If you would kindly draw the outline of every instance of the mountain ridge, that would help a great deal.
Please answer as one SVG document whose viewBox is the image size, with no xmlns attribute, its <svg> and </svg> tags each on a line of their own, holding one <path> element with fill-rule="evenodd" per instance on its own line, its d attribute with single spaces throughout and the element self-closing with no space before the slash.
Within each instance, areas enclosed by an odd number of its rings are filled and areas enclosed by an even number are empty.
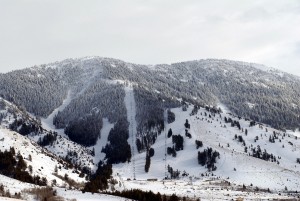
<svg viewBox="0 0 300 201">
<path fill-rule="evenodd" d="M 254 62 L 247 62 L 238 60 L 226 59 L 211 58 L 201 59 L 187 60 L 175 62 L 168 63 L 148 64 L 136 63 L 132 62 L 128 62 L 124 60 L 111 57 L 93 56 L 83 56 L 85 57 L 69 58 L 61 60 L 58 60 L 54 62 L 39 64 L 32 66 L 18 69 L 0 74 L 5 74 L 17 71 L 28 69 L 33 69 L 37 68 L 46 67 L 46 66 L 52 68 L 59 64 L 60 65 L 64 63 L 76 62 L 81 61 L 88 60 L 109 61 L 123 62 L 124 63 L 133 65 L 146 66 L 151 69 L 151 68 L 155 68 L 161 66 L 171 66 L 175 64 L 186 63 L 191 62 L 212 61 L 223 61 L 240 63 L 242 65 L 251 66 L 259 70 L 266 71 L 270 71 L 287 74 L 297 77 L 299 77 L 298 75 L 292 74 L 278 69 L 273 67 L 266 66 L 266 65 Z"/>
<path fill-rule="evenodd" d="M 209 59 L 175 63 L 170 65 L 160 64 L 151 66 L 129 63 L 116 59 L 97 57 L 84 57 L 77 59 L 69 59 L 49 64 L 23 70 L 14 71 L 10 73 L 1 74 L 0 79 L 6 81 L 0 89 L 0 93 L 2 97 L 17 104 L 25 104 L 25 108 L 39 116 L 46 116 L 59 106 L 69 90 L 72 89 L 76 95 L 90 85 L 102 79 L 105 82 L 113 80 L 129 81 L 138 85 L 140 89 L 149 89 L 150 91 L 163 92 L 159 95 L 166 95 L 170 98 L 181 98 L 204 105 L 206 104 L 215 106 L 219 103 L 226 104 L 235 114 L 267 123 L 279 128 L 286 129 L 295 129 L 300 126 L 297 123 L 297 115 L 292 111 L 295 109 L 288 105 L 288 101 L 295 106 L 298 112 L 300 104 L 294 96 L 300 94 L 299 89 L 295 86 L 300 83 L 299 77 L 273 69 L 261 70 L 261 67 L 257 68 L 257 64 L 227 60 L 221 60 Z M 12 79 L 26 81 L 25 87 L 32 87 L 36 89 L 44 90 L 48 93 L 39 97 L 40 100 L 52 93 L 54 98 L 53 103 L 49 106 L 38 109 L 30 108 L 30 102 L 25 103 L 29 98 L 20 97 L 13 101 L 10 96 L 15 96 L 19 89 L 13 91 L 2 88 L 6 85 L 18 85 L 17 80 L 10 84 Z M 266 116 L 277 116 L 272 119 L 281 118 L 277 113 L 281 113 L 275 108 L 283 104 L 285 108 L 280 110 L 289 112 L 280 114 L 288 117 L 293 116 L 288 120 L 278 121 L 273 123 L 271 119 L 264 119 L 262 113 L 269 114 Z M 232 102 L 239 107 L 247 105 L 265 105 L 265 102 L 271 102 L 271 105 L 267 106 L 268 110 L 262 108 L 250 110 L 246 108 L 240 111 L 231 104 Z M 241 95 L 234 91 L 253 94 L 252 95 L 236 98 Z M 262 98 L 267 100 L 259 101 L 252 98 L 256 96 L 259 97 L 269 95 Z M 229 89 L 234 89 L 232 94 L 225 93 Z M 49 85 L 45 90 L 45 83 Z M 242 103 L 241 99 L 246 99 Z"/>
</svg>

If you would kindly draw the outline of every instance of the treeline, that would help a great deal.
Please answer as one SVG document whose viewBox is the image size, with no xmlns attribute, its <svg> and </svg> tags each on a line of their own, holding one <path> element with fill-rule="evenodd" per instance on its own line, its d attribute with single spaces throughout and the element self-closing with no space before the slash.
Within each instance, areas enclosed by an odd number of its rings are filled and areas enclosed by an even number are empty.
<svg viewBox="0 0 300 201">
<path fill-rule="evenodd" d="M 140 143 L 138 142 L 141 146 L 138 147 L 139 152 L 146 150 L 151 147 L 151 145 L 155 143 L 157 137 L 163 130 L 165 126 L 164 123 L 164 108 L 161 99 L 151 92 L 145 90 L 140 87 L 138 88 L 134 87 L 134 96 L 136 104 L 136 110 L 137 132 L 137 136 Z"/>
<path fill-rule="evenodd" d="M 159 193 L 156 194 L 151 191 L 145 192 L 141 190 L 137 189 L 132 189 L 134 190 L 130 190 L 119 192 L 121 191 L 116 191 L 112 193 L 107 193 L 111 195 L 112 195 L 126 198 L 134 200 L 145 201 L 179 201 L 180 199 L 179 197 L 174 194 L 173 194 L 170 196 L 162 195 Z"/>
<path fill-rule="evenodd" d="M 7 105 L 7 109 L 6 107 L 7 112 L 11 114 L 13 119 L 12 123 L 9 124 L 9 129 L 10 129 L 21 134 L 22 135 L 27 136 L 25 135 L 32 134 L 37 135 L 42 133 L 44 132 L 41 126 L 41 124 L 37 119 L 31 118 L 23 108 L 18 108 L 17 106 L 13 105 Z"/>
<path fill-rule="evenodd" d="M 0 174 L 2 174 L 9 177 L 23 182 L 30 183 L 42 186 L 46 186 L 47 184 L 47 179 L 44 177 L 42 178 L 38 176 L 31 176 L 27 170 L 27 165 L 23 158 L 23 157 L 19 152 L 16 156 L 15 150 L 12 146 L 9 151 L 3 151 L 5 152 L 0 151 Z M 31 168 L 29 168 L 29 171 L 31 171 Z"/>
<path fill-rule="evenodd" d="M 184 140 L 184 138 L 179 134 L 177 135 L 172 135 L 172 142 L 175 146 L 174 145 L 175 151 L 179 151 L 184 149 L 184 144 L 183 146 Z"/>
<path fill-rule="evenodd" d="M 203 149 L 205 150 L 201 152 L 200 150 L 198 153 L 198 163 L 203 166 L 207 166 L 205 167 L 210 171 L 214 171 L 218 168 L 215 165 L 215 164 L 220 156 L 219 152 L 215 151 L 211 148 L 206 148 L 208 149 Z"/>
<path fill-rule="evenodd" d="M 136 144 L 138 152 L 141 153 L 141 152 L 146 150 L 149 149 L 150 146 L 155 143 L 158 136 L 158 132 L 154 131 L 151 131 L 144 133 L 143 136 L 138 137 L 136 140 Z"/>
<path fill-rule="evenodd" d="M 184 149 L 184 139 L 180 134 L 176 135 L 174 135 L 173 136 L 172 131 L 173 130 L 169 129 L 168 134 L 169 139 L 172 135 L 172 140 L 173 146 L 171 147 L 167 147 L 167 153 L 168 155 L 172 155 L 174 157 L 178 156 L 177 155 L 176 151 L 180 151 Z"/>
<path fill-rule="evenodd" d="M 108 136 L 108 143 L 102 151 L 102 152 L 106 154 L 106 159 L 109 164 L 129 162 L 131 158 L 131 149 L 129 143 L 128 145 L 129 132 L 128 130 L 129 124 L 127 121 L 123 121 L 119 120 L 115 125 L 114 128 L 111 129 Z"/>
<path fill-rule="evenodd" d="M 96 112 L 92 112 L 92 113 L 74 120 L 70 122 L 69 123 L 64 130 L 65 132 L 71 140 L 85 146 L 92 146 L 96 144 L 98 139 L 100 136 L 100 131 L 102 127 L 103 122 L 102 121 L 102 117 Z"/>
<path fill-rule="evenodd" d="M 15 119 L 10 125 L 9 127 L 10 129 L 19 133 L 25 136 L 31 133 L 33 133 L 37 134 L 41 131 L 41 127 L 36 125 L 34 122 L 26 122 L 26 120 L 22 119 Z"/>
<path fill-rule="evenodd" d="M 83 192 L 89 192 L 96 193 L 100 191 L 105 190 L 108 188 L 108 181 L 111 177 L 112 173 L 112 165 L 110 164 L 104 164 L 101 160 L 98 165 L 98 168 L 95 174 L 93 175 L 92 176 L 89 182 L 87 182 L 84 188 Z"/>
<path fill-rule="evenodd" d="M 167 111 L 167 120 L 168 124 L 172 123 L 175 121 L 175 117 L 176 118 L 174 113 L 169 109 Z"/>
<path fill-rule="evenodd" d="M 63 111 L 58 112 L 54 119 L 54 123 L 57 128 L 65 128 L 69 124 L 80 118 L 82 118 L 94 113 L 95 114 L 96 112 L 99 117 L 92 122 L 95 124 L 99 122 L 99 118 L 108 118 L 110 122 L 114 123 L 121 119 L 126 119 L 126 109 L 124 101 L 125 93 L 123 86 L 119 84 L 115 84 L 109 83 L 99 79 L 91 83 L 78 94 Z"/>
<path fill-rule="evenodd" d="M 56 69 L 48 68 L 42 66 L 39 68 L 27 69 L 14 71 L 9 73 L 4 74 L 0 74 L 0 96 L 9 101 L 19 106 L 25 107 L 27 111 L 36 115 L 44 117 L 48 116 L 53 110 L 61 105 L 67 93 L 67 86 L 63 83 L 57 70 Z"/>
<path fill-rule="evenodd" d="M 146 157 L 145 168 L 145 172 L 149 172 L 151 161 L 151 157 L 153 157 L 155 153 L 155 152 L 153 148 L 149 148 L 151 149 L 147 150 Z"/>
<path fill-rule="evenodd" d="M 40 146 L 44 146 L 53 145 L 54 141 L 55 142 L 57 138 L 57 134 L 56 132 L 54 133 L 50 132 L 48 133 L 42 137 L 39 137 L 38 142 L 37 142 Z"/>
<path fill-rule="evenodd" d="M 54 123 L 57 128 L 65 128 L 65 132 L 70 138 L 72 140 L 78 143 L 86 146 L 90 146 L 95 145 L 97 141 L 100 136 L 100 131 L 103 125 L 102 118 L 108 118 L 109 122 L 114 123 L 121 121 L 125 121 L 127 118 L 127 113 L 124 101 L 125 93 L 123 86 L 118 84 L 112 84 L 104 81 L 98 80 L 88 86 L 77 98 L 73 99 L 69 105 L 62 111 L 57 114 L 54 119 Z M 124 130 L 128 130 L 128 125 L 122 124 L 127 127 L 120 128 Z"/>
<path fill-rule="evenodd" d="M 168 164 L 167 168 L 169 175 L 170 173 L 170 178 L 173 179 L 179 179 L 180 175 L 180 171 L 178 170 L 173 170 L 173 168 L 169 165 Z"/>
<path fill-rule="evenodd" d="M 25 109 L 21 107 L 17 107 L 16 105 L 10 104 L 6 101 L 4 99 L 0 98 L 0 110 L 4 110 L 0 113 L 0 123 L 2 123 L 2 121 L 5 117 L 8 123 L 7 128 L 8 128 L 25 136 L 30 134 L 37 135 L 45 132 L 41 126 L 41 121 L 37 119 L 39 118 L 33 118 L 29 116 Z"/>
<path fill-rule="evenodd" d="M 267 161 L 276 162 L 280 163 L 277 161 L 277 157 L 275 155 L 271 154 L 269 154 L 266 150 L 265 148 L 263 152 L 258 144 L 258 146 L 255 148 L 250 149 L 252 150 L 252 152 L 251 156 L 253 156 L 253 157 L 261 159 Z"/>
</svg>

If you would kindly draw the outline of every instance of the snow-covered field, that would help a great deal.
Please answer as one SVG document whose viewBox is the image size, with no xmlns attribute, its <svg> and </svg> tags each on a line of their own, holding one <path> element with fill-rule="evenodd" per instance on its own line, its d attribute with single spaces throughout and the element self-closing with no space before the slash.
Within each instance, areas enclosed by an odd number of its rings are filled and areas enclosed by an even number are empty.
<svg viewBox="0 0 300 201">
<path fill-rule="evenodd" d="M 63 188 L 54 188 L 54 190 L 56 190 L 58 196 L 60 196 L 67 200 L 86 201 L 96 201 L 100 200 L 105 201 L 124 201 L 128 199 L 102 194 L 82 193 L 81 191 L 75 190 L 71 190 Z M 12 179 L 2 175 L 0 175 L 0 184 L 4 184 L 5 190 L 9 190 L 12 196 L 13 194 L 21 192 L 22 200 L 32 201 L 36 201 L 36 199 L 31 195 L 25 192 L 25 190 L 28 190 L 34 188 L 39 188 L 41 187 L 30 184 L 18 181 L 19 180 Z M 2 197 L 0 195 L 0 201 L 16 201 L 21 199 L 17 199 Z"/>
<path fill-rule="evenodd" d="M 56 189 L 58 193 L 58 195 L 66 199 L 76 199 L 76 201 L 126 201 L 129 199 L 119 197 L 102 194 L 83 193 L 80 191 L 75 191 L 69 190 L 65 191 L 65 189 Z"/>
<path fill-rule="evenodd" d="M 245 200 L 268 200 L 285 199 L 289 199 L 293 200 L 296 196 L 283 194 L 279 195 L 278 193 L 256 192 L 254 190 L 250 190 L 242 191 L 240 186 L 232 184 L 229 187 L 227 182 L 223 180 L 210 180 L 198 180 L 193 182 L 189 182 L 184 180 L 178 180 L 156 181 L 147 181 L 143 180 L 129 181 L 125 181 L 126 189 L 139 189 L 145 191 L 151 190 L 155 193 L 170 195 L 175 194 L 181 197 L 187 197 L 196 199 L 199 198 L 203 201 L 204 200 L 220 200 L 218 201 L 227 200 L 237 200 L 238 198 L 242 198 Z"/>
</svg>

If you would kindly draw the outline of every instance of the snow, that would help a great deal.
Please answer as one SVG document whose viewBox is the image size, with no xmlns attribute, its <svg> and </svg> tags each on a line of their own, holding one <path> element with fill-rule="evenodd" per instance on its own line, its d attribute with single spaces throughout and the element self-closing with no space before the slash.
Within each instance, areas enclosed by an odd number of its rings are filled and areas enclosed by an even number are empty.
<svg viewBox="0 0 300 201">
<path fill-rule="evenodd" d="M 187 83 L 189 81 L 186 79 L 180 79 L 181 82 Z"/>
<path fill-rule="evenodd" d="M 129 189 L 139 189 L 144 191 L 148 191 L 150 190 L 156 193 L 164 194 L 169 195 L 176 194 L 177 196 L 195 198 L 199 198 L 203 201 L 212 200 L 216 200 L 220 201 L 227 200 L 235 200 L 239 198 L 243 198 L 245 200 L 262 200 L 285 199 L 290 199 L 294 197 L 292 196 L 284 195 L 280 196 L 277 194 L 267 193 L 263 192 L 245 191 L 244 192 L 239 190 L 240 186 L 230 185 L 232 186 L 227 186 L 227 183 L 223 180 L 209 180 L 197 181 L 189 182 L 181 180 L 168 180 L 164 181 L 155 181 L 151 182 L 147 181 L 126 181 L 126 184 Z"/>
<path fill-rule="evenodd" d="M 129 123 L 129 136 L 128 143 L 129 143 L 131 147 L 132 159 L 132 165 L 128 164 L 124 166 L 127 168 L 122 168 L 122 170 L 118 170 L 123 172 L 127 172 L 127 177 L 130 178 L 134 179 L 135 177 L 135 163 L 136 159 L 135 157 L 137 154 L 135 141 L 137 133 L 136 111 L 136 105 L 134 97 L 133 87 L 132 83 L 128 83 L 125 87 L 125 100 L 124 98 L 126 108 L 127 110 L 127 119 Z M 116 167 L 118 166 L 117 164 Z"/>
<path fill-rule="evenodd" d="M 259 70 L 263 71 L 268 72 L 276 70 L 277 69 L 271 68 L 273 67 L 268 67 L 264 65 L 260 64 L 251 63 L 251 65 L 250 63 L 251 67 L 253 67 Z"/>
<path fill-rule="evenodd" d="M 63 188 L 57 188 L 57 187 L 53 189 L 55 189 L 57 193 L 57 195 L 69 200 L 75 199 L 77 201 L 96 201 L 100 200 L 115 201 L 123 201 L 127 200 L 127 199 L 119 197 L 102 194 L 82 193 L 81 191 L 75 190 L 71 190 Z M 16 193 L 20 193 L 21 191 L 21 196 L 25 199 L 29 201 L 36 201 L 33 196 L 29 195 L 23 191 L 26 190 L 34 188 L 40 188 L 40 186 L 38 186 L 31 184 L 26 183 L 1 175 L 0 176 L 0 184 L 4 185 L 5 190 L 9 189 L 10 193 L 13 195 Z M 0 196 L 0 201 L 19 201 L 19 199 L 8 198 Z"/>
<path fill-rule="evenodd" d="M 8 198 L 4 197 L 0 197 L 0 201 L 18 201 L 21 199 Z"/>
<path fill-rule="evenodd" d="M 95 59 L 98 59 L 100 57 L 96 56 L 88 56 L 80 58 L 81 61 L 87 61 Z"/>
<path fill-rule="evenodd" d="M 9 150 L 10 146 L 15 148 L 16 153 L 20 152 L 26 162 L 27 166 L 31 165 L 33 170 L 31 175 L 38 175 L 42 178 L 43 176 L 47 178 L 49 184 L 51 184 L 51 181 L 55 179 L 58 186 L 62 186 L 67 185 L 65 182 L 53 174 L 54 172 L 55 166 L 62 167 L 58 169 L 58 175 L 63 176 L 66 174 L 72 179 L 79 183 L 85 182 L 85 178 L 80 178 L 78 174 L 71 169 L 65 168 L 65 165 L 58 161 L 58 158 L 46 150 L 40 147 L 34 142 L 28 138 L 17 133 L 6 129 L 0 129 L 0 139 L 3 139 L 3 141 L 0 141 L 0 151 Z M 32 159 L 30 162 L 29 155 L 31 155 Z"/>
<path fill-rule="evenodd" d="M 291 103 L 293 108 L 296 109 L 298 108 L 297 104 L 293 103 Z"/>
<path fill-rule="evenodd" d="M 50 151 L 56 155 L 64 158 L 67 155 L 68 151 L 73 151 L 80 154 L 78 159 L 77 157 L 77 162 L 84 164 L 89 167 L 93 170 L 95 170 L 97 166 L 94 162 L 99 162 L 100 158 L 103 158 L 101 151 L 103 145 L 102 140 L 98 140 L 99 145 L 94 147 L 97 154 L 94 161 L 89 149 L 69 140 L 69 137 L 64 133 L 64 129 L 56 129 L 53 123 L 53 119 L 58 112 L 63 110 L 69 105 L 72 100 L 73 95 L 70 89 L 66 98 L 61 105 L 57 108 L 46 118 L 41 118 L 42 127 L 48 131 L 58 132 L 58 138 L 53 146 L 47 146 L 46 149 Z M 100 131 L 104 133 L 103 139 L 108 138 L 104 136 L 107 135 L 107 131 L 111 127 L 105 123 L 109 121 L 104 120 L 103 124 L 104 128 Z M 30 136 L 28 137 L 37 142 L 41 136 Z M 100 151 L 98 154 L 98 149 Z"/>
<path fill-rule="evenodd" d="M 221 109 L 224 114 L 230 114 L 231 112 L 225 104 L 219 103 L 217 107 Z"/>
<path fill-rule="evenodd" d="M 294 131 L 288 130 L 287 133 L 288 134 L 295 136 L 299 138 L 300 138 L 300 133 L 299 129 L 297 129 Z M 300 156 L 299 155 L 299 157 L 300 157 Z"/>
<path fill-rule="evenodd" d="M 94 193 L 96 194 L 88 193 L 83 193 L 80 191 L 72 190 L 74 191 L 70 190 L 65 191 L 65 189 L 63 189 L 59 188 L 61 189 L 56 189 L 59 196 L 60 196 L 67 199 L 76 199 L 76 201 L 97 201 L 101 200 L 110 201 L 124 201 L 129 200 L 124 198 L 119 197 L 102 194 L 100 194 Z"/>
<path fill-rule="evenodd" d="M 270 87 L 260 82 L 256 82 L 254 81 L 250 83 L 252 83 L 252 84 L 266 88 L 268 88 Z M 268 81 L 270 80 L 266 79 L 267 82 L 270 82 Z"/>
<path fill-rule="evenodd" d="M 181 108 L 172 109 L 176 116 L 176 121 L 166 126 L 165 132 L 171 127 L 174 134 L 181 134 L 184 138 L 184 150 L 177 152 L 177 158 L 167 155 L 166 163 L 170 165 L 175 170 L 186 171 L 190 176 L 174 180 L 163 180 L 165 176 L 165 133 L 160 134 L 152 147 L 155 151 L 155 155 L 151 159 L 151 163 L 149 172 L 145 173 L 144 169 L 146 153 L 138 153 L 134 155 L 136 175 L 137 180 L 127 180 L 132 177 L 132 173 L 130 164 L 120 164 L 114 166 L 115 178 L 123 184 L 118 190 L 129 189 L 153 190 L 151 191 L 170 195 L 173 193 L 184 196 L 198 196 L 203 200 L 210 200 L 210 196 L 217 200 L 224 200 L 224 197 L 234 198 L 242 197 L 248 200 L 256 197 L 277 198 L 279 194 L 258 192 L 246 193 L 239 190 L 244 183 L 248 189 L 253 189 L 257 186 L 261 189 L 269 189 L 276 192 L 284 191 L 285 186 L 290 190 L 296 190 L 300 189 L 300 165 L 296 163 L 300 146 L 300 141 L 295 140 L 293 136 L 287 136 L 282 139 L 284 133 L 268 127 L 266 132 L 266 127 L 261 128 L 257 125 L 253 127 L 249 127 L 250 122 L 243 119 L 240 120 L 228 114 L 222 113 L 222 118 L 218 114 L 214 117 L 208 118 L 209 113 L 203 108 L 199 110 L 198 114 L 194 116 L 189 116 L 193 106 L 190 106 L 186 112 L 183 112 Z M 254 147 L 260 146 L 262 150 L 266 149 L 268 153 L 281 157 L 279 160 L 280 164 L 269 162 L 249 156 L 244 152 L 244 148 L 241 143 L 234 139 L 234 134 L 242 135 L 248 148 L 248 152 L 251 152 L 250 145 Z M 217 170 L 213 172 L 208 172 L 206 168 L 198 164 L 197 157 L 197 152 L 207 147 L 211 147 L 220 153 L 220 159 L 216 161 Z M 225 116 L 234 120 L 238 120 L 243 128 L 248 130 L 247 136 L 240 130 L 236 127 L 232 127 L 224 122 Z M 185 130 L 184 123 L 187 118 L 192 127 L 189 131 L 192 135 L 191 139 L 184 136 Z M 279 134 L 279 139 L 274 143 L 269 143 L 269 137 L 274 131 Z M 216 183 L 220 183 L 228 181 L 232 184 L 226 188 L 219 184 L 211 185 L 207 185 L 213 181 Z M 204 147 L 197 150 L 195 144 L 195 139 L 203 141 Z M 172 138 L 167 138 L 167 148 L 172 146 Z M 219 105 L 224 111 L 230 113 L 223 105 Z M 191 176 L 194 185 L 189 185 Z M 255 136 L 259 136 L 259 140 L 254 142 Z M 293 142 L 293 146 L 288 144 L 289 140 Z M 146 181 L 149 179 L 157 179 L 157 181 Z M 284 199 L 287 196 L 283 193 L 281 193 Z M 226 147 L 228 143 L 231 147 Z M 285 148 L 281 148 L 284 143 Z M 203 115 L 206 111 L 207 116 Z M 253 187 L 249 187 L 252 183 Z"/>
<path fill-rule="evenodd" d="M 101 152 L 103 147 L 107 144 L 107 141 L 110 130 L 114 127 L 114 124 L 109 123 L 108 119 L 106 118 L 104 118 L 103 121 L 103 126 L 100 132 L 101 132 L 100 138 L 97 141 L 96 145 L 91 147 L 90 150 L 94 149 L 95 151 L 94 161 L 98 164 L 100 160 L 103 160 L 105 158 L 105 154 Z M 93 169 L 95 171 L 97 167 L 98 166 L 94 166 Z"/>
<path fill-rule="evenodd" d="M 56 188 L 57 192 L 58 195 L 64 198 L 69 199 L 76 199 L 76 201 L 96 201 L 100 200 L 107 201 L 124 201 L 129 200 L 124 198 L 108 195 L 96 193 L 92 194 L 93 193 L 82 193 L 81 191 L 71 190 L 67 190 L 60 188 Z"/>
<path fill-rule="evenodd" d="M 135 117 L 136 111 L 132 86 L 132 85 L 125 86 L 125 104 L 128 111 L 127 115 L 130 126 L 130 137 L 127 141 L 132 145 L 134 155 L 131 163 L 118 164 L 113 166 L 113 174 L 115 179 L 120 182 L 122 186 L 114 186 L 118 190 L 138 189 L 170 195 L 174 193 L 182 196 L 199 197 L 203 200 L 221 200 L 242 197 L 249 200 L 261 197 L 268 199 L 280 198 L 284 199 L 289 197 L 283 191 L 285 186 L 290 190 L 300 190 L 300 166 L 295 162 L 299 152 L 300 142 L 294 138 L 297 133 L 287 132 L 284 138 L 284 133 L 269 127 L 257 125 L 249 128 L 249 122 L 243 119 L 239 119 L 231 115 L 224 105 L 219 105 L 224 112 L 219 115 L 214 116 L 203 108 L 199 110 L 197 115 L 189 116 L 193 107 L 191 104 L 187 111 L 183 112 L 181 108 L 170 109 L 176 114 L 176 121 L 166 125 L 165 131 L 158 137 L 156 143 L 152 146 L 156 152 L 152 158 L 149 172 L 145 174 L 144 167 L 146 154 L 135 151 L 136 122 Z M 64 182 L 52 174 L 55 166 L 59 164 L 54 157 L 49 157 L 50 153 L 38 146 L 28 138 L 6 129 L 0 129 L 0 138 L 5 140 L 0 142 L 0 149 L 4 150 L 12 146 L 24 156 L 27 164 L 33 166 L 34 174 L 47 177 L 48 181 L 56 179 L 59 186 L 66 186 Z M 281 157 L 280 164 L 269 162 L 249 156 L 244 152 L 244 148 L 241 143 L 234 139 L 235 134 L 242 135 L 248 148 L 251 144 L 255 147 L 259 145 L 262 150 L 266 149 L 268 153 L 271 153 L 277 157 Z M 197 161 L 197 152 L 207 147 L 211 147 L 219 152 L 221 157 L 217 162 L 217 170 L 211 173 L 204 167 L 200 166 Z M 174 134 L 181 134 L 184 138 L 184 150 L 177 152 L 177 158 L 167 155 L 165 161 L 165 139 L 167 147 L 173 146 L 171 138 L 166 139 L 165 135 L 169 128 L 172 128 Z M 89 158 L 85 153 L 79 156 L 88 160 L 92 159 L 97 162 L 105 156 L 99 151 L 106 143 L 108 134 L 113 125 L 107 119 L 103 119 L 103 127 L 101 131 L 101 138 L 94 147 L 96 156 Z M 59 195 L 71 199 L 84 200 L 88 199 L 93 200 L 118 200 L 118 198 L 97 194 L 83 194 L 79 191 L 70 191 L 63 189 L 58 189 Z M 82 153 L 77 145 L 62 138 L 59 145 L 48 147 L 54 154 L 58 149 L 64 154 L 68 150 L 77 150 L 77 153 Z M 164 180 L 166 172 L 165 167 L 168 163 L 174 170 L 185 171 L 190 175 L 174 180 Z M 11 179 L 1 176 L 0 181 L 7 184 L 11 192 L 18 192 L 22 189 L 29 186 L 14 180 L 15 184 L 9 184 Z M 248 130 L 248 135 L 224 122 L 224 116 L 240 122 L 241 127 Z M 70 178 L 80 182 L 85 181 L 70 170 L 62 169 L 58 171 L 60 175 L 68 174 Z M 191 139 L 184 136 L 185 130 L 184 123 L 187 118 L 192 127 L 189 131 L 192 135 Z M 252 188 L 257 187 L 265 189 L 269 188 L 275 193 L 253 192 Z M 280 138 L 273 143 L 269 143 L 268 138 L 275 131 Z M 203 141 L 204 147 L 197 150 L 195 144 L 195 139 Z M 239 190 L 244 183 L 251 192 L 243 192 Z M 27 160 L 28 152 L 32 155 L 32 161 Z M 231 182 L 231 186 L 223 186 L 226 181 Z M 133 172 L 134 168 L 137 180 L 133 180 L 134 176 Z M 254 142 L 256 135 L 260 140 Z M 157 179 L 157 181 L 146 181 L 149 179 Z M 282 192 L 282 196 L 278 196 L 278 192 Z M 287 142 L 293 142 L 292 146 Z M 90 167 L 95 167 L 90 163 Z M 254 184 L 251 189 L 250 184 Z"/>
<path fill-rule="evenodd" d="M 160 94 L 161 92 L 155 89 L 154 92 Z"/>
<path fill-rule="evenodd" d="M 283 192 L 281 197 L 276 193 L 284 191 L 285 186 L 290 190 L 300 190 L 300 165 L 295 162 L 299 155 L 300 141 L 295 136 L 300 137 L 300 131 L 284 133 L 264 125 L 260 126 L 249 127 L 249 121 L 233 117 L 225 105 L 221 103 L 217 106 L 222 109 L 223 113 L 214 115 L 201 108 L 197 115 L 189 116 L 194 105 L 189 105 L 188 111 L 183 112 L 181 108 L 170 109 L 176 114 L 176 121 L 165 125 L 165 131 L 159 135 L 153 147 L 156 153 L 151 159 L 150 171 L 146 174 L 144 170 L 146 153 L 137 153 L 135 144 L 137 123 L 135 119 L 136 109 L 132 83 L 120 80 L 117 82 L 125 84 L 125 103 L 127 110 L 127 117 L 129 124 L 129 137 L 128 141 L 132 149 L 132 159 L 130 163 L 119 164 L 113 166 L 113 177 L 122 184 L 116 187 L 117 190 L 131 189 L 135 188 L 147 191 L 159 192 L 170 195 L 174 193 L 181 196 L 200 197 L 202 201 L 211 199 L 220 200 L 242 197 L 246 200 L 261 196 L 267 199 L 288 198 Z M 53 154 L 37 145 L 26 137 L 5 129 L 0 129 L 0 143 L 0 149 L 5 150 L 12 146 L 24 156 L 27 164 L 33 166 L 33 173 L 42 177 L 47 177 L 48 181 L 56 179 L 59 186 L 67 186 L 65 182 L 53 175 L 54 167 L 60 165 Z M 87 149 L 70 141 L 64 137 L 60 137 L 53 145 L 46 148 L 56 155 L 64 157 L 68 151 L 73 150 L 80 154 L 78 159 L 94 170 L 97 163 L 106 156 L 100 151 L 106 143 L 109 132 L 114 126 L 104 117 L 101 136 L 96 145 Z M 206 168 L 199 165 L 197 159 L 197 153 L 207 147 L 211 147 L 219 152 L 221 157 L 216 164 L 217 170 L 211 173 Z M 244 146 L 233 137 L 240 134 L 244 139 L 249 152 L 251 152 L 251 146 L 255 147 L 260 146 L 262 150 L 266 149 L 268 153 L 272 153 L 280 163 L 269 162 L 249 156 L 244 150 Z M 173 129 L 173 134 L 181 134 L 184 138 L 184 150 L 177 152 L 177 158 L 167 155 L 165 161 L 165 153 L 166 147 L 173 147 L 172 138 L 166 139 L 165 135 L 169 128 Z M 95 200 L 100 199 L 109 200 L 120 199 L 103 195 L 83 194 L 79 191 L 65 191 L 65 189 L 58 189 L 61 195 L 70 199 L 76 197 L 77 201 L 86 199 Z M 48 117 L 42 120 L 43 127 L 58 132 L 53 125 L 53 117 L 71 102 L 71 91 L 61 105 Z M 174 170 L 185 171 L 190 175 L 174 180 L 164 180 L 166 173 L 166 165 L 170 165 Z M 224 116 L 240 122 L 241 127 L 248 130 L 248 135 L 224 122 Z M 244 183 L 249 190 L 255 187 L 266 189 L 268 188 L 275 193 L 251 192 L 243 192 L 239 190 Z M 84 182 L 84 180 L 70 170 L 62 168 L 59 173 L 62 177 L 65 173 L 78 182 Z M 193 135 L 191 139 L 184 136 L 185 129 L 183 125 L 186 119 L 190 122 L 192 128 L 188 131 Z M 21 183 L 15 183 L 8 188 L 13 192 L 17 192 L 23 187 Z M 276 132 L 279 138 L 273 143 L 269 143 L 269 136 Z M 203 141 L 204 147 L 197 150 L 195 144 L 195 139 Z M 90 156 L 88 151 L 95 148 L 95 157 Z M 1 176 L 0 183 L 10 180 Z M 223 182 L 231 182 L 230 186 L 223 186 Z M 32 156 L 32 162 L 27 159 L 29 152 Z M 28 136 L 36 141 L 39 136 Z M 157 181 L 146 181 L 149 179 L 157 179 Z M 256 135 L 258 140 L 254 142 Z"/>
<path fill-rule="evenodd" d="M 42 127 L 47 130 L 49 131 L 51 130 L 56 132 L 61 135 L 65 137 L 67 137 L 64 133 L 64 129 L 56 129 L 54 123 L 53 125 L 53 120 L 56 115 L 57 115 L 59 111 L 63 111 L 70 103 L 72 100 L 71 91 L 69 90 L 67 94 L 67 96 L 65 100 L 63 101 L 62 105 L 57 108 L 46 118 L 41 118 Z"/>
<path fill-rule="evenodd" d="M 35 185 L 22 182 L 19 181 L 5 176 L 0 174 L 0 184 L 2 184 L 3 185 L 5 190 L 8 190 L 9 188 L 9 192 L 12 194 L 18 193 L 25 189 L 34 188 L 35 186 Z M 1 201 L 1 197 L 0 199 Z"/>
<path fill-rule="evenodd" d="M 246 103 L 251 110 L 253 108 L 257 105 L 249 102 Z"/>
<path fill-rule="evenodd" d="M 5 100 L 0 97 L 0 101 L 4 101 L 5 105 L 5 109 L 4 107 L 3 110 L 0 110 L 0 115 L 1 113 L 4 117 L 1 122 L 0 128 L 1 126 L 1 128 L 5 128 L 9 127 L 10 124 L 13 123 L 14 119 L 12 114 L 11 114 L 7 111 L 8 107 L 13 107 L 12 104 Z"/>
</svg>

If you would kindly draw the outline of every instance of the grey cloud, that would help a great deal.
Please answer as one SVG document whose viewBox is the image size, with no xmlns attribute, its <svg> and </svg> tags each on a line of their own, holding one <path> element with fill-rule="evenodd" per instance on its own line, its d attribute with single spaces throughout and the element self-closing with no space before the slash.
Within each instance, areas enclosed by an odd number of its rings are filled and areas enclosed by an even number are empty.
<svg viewBox="0 0 300 201">
<path fill-rule="evenodd" d="M 99 0 L 80 1 L 76 0 L 29 0 L 19 1 L 3 0 L 0 9 L 0 55 L 0 72 L 6 72 L 13 69 L 31 66 L 37 64 L 46 63 L 71 57 L 80 57 L 93 55 L 117 58 L 132 62 L 145 64 L 168 63 L 205 58 L 222 58 L 261 63 L 288 71 L 300 64 L 299 57 L 294 51 L 295 45 L 300 39 L 300 24 L 299 0 L 286 1 L 278 0 L 255 0 L 251 1 L 229 0 L 213 0 L 209 1 L 199 0 L 151 0 L 147 1 L 133 0 L 128 1 L 116 0 L 105 1 Z M 296 74 L 300 75 L 300 70 L 291 70 Z"/>
</svg>

